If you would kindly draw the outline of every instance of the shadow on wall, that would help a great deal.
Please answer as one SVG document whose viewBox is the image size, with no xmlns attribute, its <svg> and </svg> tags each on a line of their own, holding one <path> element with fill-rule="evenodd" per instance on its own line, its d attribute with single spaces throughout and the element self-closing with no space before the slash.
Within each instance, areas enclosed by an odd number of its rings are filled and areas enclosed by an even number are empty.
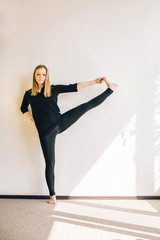
<svg viewBox="0 0 160 240">
<path fill-rule="evenodd" d="M 68 130 L 64 132 L 62 137 L 57 138 L 57 164 L 56 175 L 57 189 L 62 189 L 62 191 L 71 193 L 85 177 L 92 168 L 99 160 L 104 152 L 109 148 L 111 144 L 116 138 L 118 133 L 122 134 L 121 139 L 123 145 L 125 145 L 127 140 L 128 134 L 135 134 L 135 129 L 128 132 L 126 125 L 126 121 L 132 116 L 135 110 L 133 106 L 133 100 L 130 92 L 123 88 L 126 84 L 119 86 L 119 90 L 108 98 L 102 104 L 83 115 L 79 121 L 72 126 L 73 131 Z M 117 186 L 118 177 L 114 175 L 114 171 L 111 177 L 115 179 L 115 186 Z M 94 189 L 97 189 L 100 176 L 97 169 L 97 184 Z M 123 159 L 121 159 L 116 156 L 115 163 L 122 161 L 121 165 L 123 165 Z M 111 185 L 111 181 L 108 183 L 104 182 L 104 187 L 107 188 L 106 184 Z M 105 159 L 108 161 L 108 169 L 110 162 L 114 159 Z M 94 195 L 101 195 L 96 190 Z M 62 164 L 61 159 L 65 159 Z M 61 147 L 63 142 L 63 151 Z M 93 188 L 93 184 L 89 187 Z M 106 172 L 111 170 L 106 169 Z M 66 142 L 67 148 L 64 144 Z M 118 111 L 116 110 L 118 105 Z M 63 175 L 63 181 L 61 180 Z M 83 195 L 87 195 L 86 193 Z"/>
<path fill-rule="evenodd" d="M 64 148 L 63 154 L 58 148 L 58 154 L 61 156 L 60 159 L 66 159 L 63 166 L 58 166 L 57 175 L 57 181 L 60 187 L 70 193 L 81 181 L 87 174 L 92 167 L 111 144 L 117 136 L 117 133 L 120 133 L 122 146 L 125 148 L 129 138 L 133 138 L 135 147 L 135 152 L 130 152 L 133 156 L 133 161 L 135 164 L 135 196 L 157 196 L 160 192 L 160 175 L 159 140 L 160 124 L 159 115 L 160 111 L 159 109 L 160 105 L 159 98 L 160 100 L 159 79 L 154 87 L 154 83 L 150 88 L 144 89 L 144 93 L 142 87 L 138 87 L 136 90 L 136 94 L 128 88 L 128 93 L 121 87 L 114 96 L 112 96 L 108 99 L 102 105 L 95 109 L 93 109 L 85 115 L 79 121 L 79 128 L 85 129 L 85 124 L 87 125 L 85 133 L 84 131 L 78 132 L 78 138 L 75 132 L 64 134 L 63 137 L 67 143 L 68 139 L 67 135 L 72 134 L 68 137 L 71 139 L 76 139 L 76 149 L 72 149 L 72 153 Z M 121 170 L 124 171 L 122 166 L 126 162 L 119 158 L 116 162 L 121 161 Z M 96 122 L 100 122 L 103 126 L 103 132 L 96 124 Z M 116 182 L 119 183 L 119 179 L 115 174 Z M 87 119 L 95 120 L 89 123 Z M 124 181 L 130 181 L 129 176 Z M 108 111 L 104 114 L 105 107 Z M 77 128 L 76 122 L 73 127 Z M 64 182 L 62 183 L 61 175 L 63 178 Z M 149 78 L 147 82 L 152 82 Z M 89 134 L 90 139 L 86 139 Z M 65 181 L 65 188 L 63 188 L 64 183 Z M 112 185 L 112 180 L 109 184 Z M 94 129 L 94 123 L 96 126 Z M 77 156 L 76 160 L 74 156 Z M 68 151 L 70 155 L 69 158 Z"/>
</svg>

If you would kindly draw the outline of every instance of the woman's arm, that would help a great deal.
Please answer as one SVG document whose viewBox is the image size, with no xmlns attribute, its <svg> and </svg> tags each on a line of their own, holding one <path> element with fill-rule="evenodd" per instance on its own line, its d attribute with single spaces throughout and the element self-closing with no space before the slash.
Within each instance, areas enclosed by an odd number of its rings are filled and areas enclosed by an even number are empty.
<svg viewBox="0 0 160 240">
<path fill-rule="evenodd" d="M 26 112 L 23 114 L 35 124 L 33 117 L 29 112 L 30 111 Z"/>
<path fill-rule="evenodd" d="M 77 88 L 78 90 L 89 86 L 91 85 L 98 84 L 96 83 L 101 84 L 105 79 L 105 77 L 100 77 L 94 80 L 82 82 L 78 82 L 77 84 Z"/>
</svg>

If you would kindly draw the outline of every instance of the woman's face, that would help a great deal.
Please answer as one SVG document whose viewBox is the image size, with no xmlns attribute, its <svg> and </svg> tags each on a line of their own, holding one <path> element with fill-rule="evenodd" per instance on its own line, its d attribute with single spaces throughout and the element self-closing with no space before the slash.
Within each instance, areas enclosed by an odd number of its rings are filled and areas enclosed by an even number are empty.
<svg viewBox="0 0 160 240">
<path fill-rule="evenodd" d="M 35 74 L 35 78 L 38 84 L 39 85 L 40 85 L 44 84 L 46 77 L 46 69 L 44 68 L 40 68 L 36 70 Z"/>
</svg>

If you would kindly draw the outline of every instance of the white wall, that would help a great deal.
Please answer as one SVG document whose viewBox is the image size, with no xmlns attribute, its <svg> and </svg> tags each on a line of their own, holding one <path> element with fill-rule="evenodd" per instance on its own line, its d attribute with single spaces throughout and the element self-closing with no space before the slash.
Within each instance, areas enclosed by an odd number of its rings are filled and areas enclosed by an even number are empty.
<svg viewBox="0 0 160 240">
<path fill-rule="evenodd" d="M 0 151 L 1 155 L 0 168 L 0 194 L 47 195 L 48 191 L 44 173 L 45 165 L 37 131 L 34 126 L 19 110 L 24 92 L 32 86 L 32 74 L 35 67 L 39 64 L 44 64 L 49 68 L 51 83 L 58 84 L 66 84 L 91 80 L 101 76 L 106 76 L 110 81 L 119 83 L 119 89 L 98 107 L 87 113 L 66 131 L 57 136 L 56 149 L 56 165 L 55 169 L 56 181 L 55 186 L 57 195 L 84 196 L 121 196 L 160 195 L 160 66 L 159 58 L 160 54 L 160 30 L 159 26 L 160 18 L 160 0 L 137 0 L 133 1 L 123 0 L 81 0 L 77 1 L 53 0 L 15 1 L 7 0 L 2 4 L 1 21 L 1 88 L 0 109 L 1 113 L 0 124 L 1 128 Z M 81 90 L 77 93 L 61 94 L 59 98 L 59 104 L 62 113 L 86 101 L 99 94 L 107 87 L 104 85 L 94 85 Z"/>
</svg>

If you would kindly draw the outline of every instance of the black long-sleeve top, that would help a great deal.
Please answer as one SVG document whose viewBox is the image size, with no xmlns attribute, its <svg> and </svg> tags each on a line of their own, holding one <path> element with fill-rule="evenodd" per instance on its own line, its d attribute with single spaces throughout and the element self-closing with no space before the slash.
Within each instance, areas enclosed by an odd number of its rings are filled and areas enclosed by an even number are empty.
<svg viewBox="0 0 160 240">
<path fill-rule="evenodd" d="M 75 84 L 63 85 L 62 84 L 56 85 L 51 84 L 51 96 L 49 97 L 45 97 L 44 94 L 44 87 L 42 88 L 40 93 L 39 93 L 35 96 L 31 96 L 31 89 L 27 90 L 24 95 L 23 98 L 20 109 L 23 114 L 28 111 L 28 105 L 30 104 L 32 111 L 33 118 L 35 122 L 36 127 L 38 131 L 39 136 L 42 137 L 44 136 L 51 131 L 56 122 L 60 117 L 61 115 L 60 110 L 57 104 L 57 100 L 58 94 L 68 92 L 76 92 L 78 91 L 77 87 L 77 83 L 73 83 Z"/>
</svg>

